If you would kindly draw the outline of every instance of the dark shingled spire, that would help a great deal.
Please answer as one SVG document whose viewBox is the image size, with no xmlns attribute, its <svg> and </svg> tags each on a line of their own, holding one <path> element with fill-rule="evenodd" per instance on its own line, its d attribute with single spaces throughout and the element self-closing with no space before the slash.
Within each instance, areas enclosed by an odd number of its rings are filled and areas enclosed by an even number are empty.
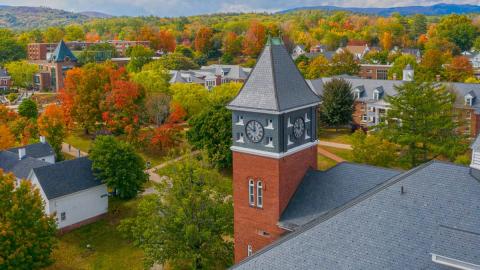
<svg viewBox="0 0 480 270">
<path fill-rule="evenodd" d="M 235 110 L 246 110 L 270 112 L 275 112 L 279 113 L 285 111 L 311 105 L 313 106 L 319 103 L 320 99 L 310 88 L 297 68 L 280 38 L 269 38 L 265 47 L 248 79 L 245 83 L 242 89 L 235 99 L 229 104 L 229 108 Z"/>
<path fill-rule="evenodd" d="M 78 60 L 67 46 L 63 40 L 61 40 L 54 51 L 49 60 L 55 62 L 64 62 L 68 59 L 70 61 L 75 62 Z"/>
</svg>

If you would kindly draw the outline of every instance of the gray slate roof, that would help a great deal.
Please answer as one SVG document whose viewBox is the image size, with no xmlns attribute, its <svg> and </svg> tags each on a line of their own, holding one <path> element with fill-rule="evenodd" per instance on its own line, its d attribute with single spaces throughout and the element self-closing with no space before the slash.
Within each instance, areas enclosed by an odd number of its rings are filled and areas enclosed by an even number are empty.
<svg viewBox="0 0 480 270">
<path fill-rule="evenodd" d="M 480 249 L 480 236 L 479 229 L 475 232 L 463 230 L 461 228 L 457 228 L 445 226 L 439 226 L 437 235 L 432 246 L 432 253 L 442 256 L 459 260 L 473 264 L 480 265 L 480 252 L 471 252 Z"/>
<path fill-rule="evenodd" d="M 19 179 L 26 179 L 32 169 L 44 166 L 49 165 L 49 163 L 33 158 L 29 157 L 25 157 L 21 160 L 19 160 L 18 153 L 14 153 L 9 151 L 0 151 L 0 167 L 3 171 L 12 173 Z"/>
<path fill-rule="evenodd" d="M 13 153 L 18 154 L 18 149 L 23 148 L 27 149 L 26 150 L 26 157 L 39 158 L 54 155 L 54 153 L 53 149 L 50 144 L 46 142 L 47 143 L 37 143 L 15 148 L 8 149 L 8 151 Z"/>
<path fill-rule="evenodd" d="M 235 98 L 229 105 L 229 109 L 240 110 L 250 110 L 270 112 L 280 112 L 308 105 L 314 105 L 319 103 L 319 98 L 313 92 L 307 84 L 291 58 L 282 42 L 278 39 L 270 39 L 259 58 L 256 65 L 250 75 L 239 94 Z"/>
<path fill-rule="evenodd" d="M 280 226 L 291 230 L 303 225 L 328 212 L 343 205 L 362 194 L 402 172 L 399 171 L 359 164 L 343 162 L 326 171 L 319 171 L 309 170 L 282 215 L 280 221 Z"/>
<path fill-rule="evenodd" d="M 33 171 L 37 178 L 44 192 L 48 199 L 52 199 L 87 189 L 97 186 L 102 185 L 101 181 L 94 176 L 92 169 L 92 163 L 88 158 L 84 157 L 71 160 L 65 161 L 54 164 L 33 169 Z"/>
<path fill-rule="evenodd" d="M 359 89 L 361 93 L 360 99 L 359 100 L 364 102 L 373 101 L 373 93 L 375 89 L 381 87 L 384 91 L 380 99 L 384 99 L 388 96 L 393 96 L 397 95 L 397 91 L 394 86 L 400 86 L 405 83 L 405 81 L 397 80 L 383 80 L 363 79 L 359 77 L 347 76 L 335 76 L 343 78 L 352 84 L 352 89 L 354 90 Z M 449 89 L 453 90 L 457 97 L 455 104 L 456 107 L 470 107 L 465 105 L 465 97 L 468 93 L 474 96 L 472 107 L 477 113 L 480 113 L 480 84 L 454 83 L 444 82 L 443 84 Z M 325 83 L 329 82 L 332 78 L 327 77 L 308 81 L 307 81 L 310 86 L 317 95 L 321 96 L 323 93 Z"/>
<path fill-rule="evenodd" d="M 64 62 L 68 57 L 70 61 L 76 62 L 77 60 L 77 58 L 75 56 L 68 47 L 62 39 L 58 44 L 56 48 L 51 56 L 50 60 L 54 62 Z"/>
<path fill-rule="evenodd" d="M 476 233 L 480 232 L 480 182 L 470 175 L 470 168 L 442 162 L 431 162 L 391 179 L 368 193 L 356 199 L 332 213 L 312 222 L 293 232 L 234 267 L 236 269 L 446 269 L 432 261 L 430 253 L 436 250 L 436 244 L 440 238 L 438 231 L 439 225 Z M 449 247 L 449 254 L 464 254 L 466 246 L 461 244 L 463 237 L 446 243 Z M 468 249 L 468 257 L 477 259 L 480 254 L 480 248 Z M 404 195 L 399 191 L 404 187 Z"/>
</svg>

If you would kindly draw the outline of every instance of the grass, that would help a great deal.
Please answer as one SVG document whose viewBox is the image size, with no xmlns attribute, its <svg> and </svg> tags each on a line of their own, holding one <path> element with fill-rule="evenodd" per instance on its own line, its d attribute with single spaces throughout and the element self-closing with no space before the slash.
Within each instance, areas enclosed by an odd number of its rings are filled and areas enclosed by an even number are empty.
<svg viewBox="0 0 480 270">
<path fill-rule="evenodd" d="M 337 164 L 338 163 L 331 159 L 319 154 L 318 157 L 318 162 L 317 167 L 318 165 L 318 170 L 324 171 L 329 169 Z"/>
<path fill-rule="evenodd" d="M 47 268 L 48 270 L 93 269 L 105 270 L 110 269 L 143 269 L 143 260 L 144 254 L 142 250 L 133 246 L 129 241 L 123 238 L 116 228 L 121 219 L 134 215 L 140 199 L 125 201 L 121 201 L 117 199 L 110 199 L 109 213 L 105 219 L 85 226 L 59 237 L 59 244 L 57 248 L 53 253 L 55 263 L 51 266 Z M 89 243 L 90 249 L 86 247 Z"/>
<path fill-rule="evenodd" d="M 333 128 L 321 128 L 319 134 L 319 139 L 322 141 L 341 143 L 346 144 L 350 144 L 352 143 L 351 130 L 346 128 L 341 128 L 337 131 Z"/>
<path fill-rule="evenodd" d="M 331 153 L 336 155 L 346 160 L 347 161 L 352 161 L 353 159 L 352 154 L 352 150 L 342 149 L 330 147 L 326 147 L 322 146 L 322 148 L 330 152 Z"/>
<path fill-rule="evenodd" d="M 74 147 L 84 152 L 88 152 L 90 150 L 92 142 L 93 142 L 91 138 L 88 136 L 83 134 L 83 132 L 78 130 L 74 130 L 64 141 Z"/>
</svg>

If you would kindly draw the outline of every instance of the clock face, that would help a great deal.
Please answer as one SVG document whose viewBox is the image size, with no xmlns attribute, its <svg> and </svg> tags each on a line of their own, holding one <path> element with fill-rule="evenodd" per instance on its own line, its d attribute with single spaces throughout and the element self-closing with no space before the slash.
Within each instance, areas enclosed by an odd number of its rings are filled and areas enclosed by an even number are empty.
<svg viewBox="0 0 480 270">
<path fill-rule="evenodd" d="M 305 128 L 305 124 L 303 118 L 300 117 L 296 119 L 295 120 L 293 127 L 293 132 L 296 139 L 300 138 L 304 134 Z"/>
<path fill-rule="evenodd" d="M 249 140 L 253 142 L 253 143 L 257 143 L 261 141 L 263 139 L 264 133 L 264 129 L 263 127 L 258 121 L 252 120 L 253 121 L 249 121 L 246 126 L 246 134 Z"/>
</svg>

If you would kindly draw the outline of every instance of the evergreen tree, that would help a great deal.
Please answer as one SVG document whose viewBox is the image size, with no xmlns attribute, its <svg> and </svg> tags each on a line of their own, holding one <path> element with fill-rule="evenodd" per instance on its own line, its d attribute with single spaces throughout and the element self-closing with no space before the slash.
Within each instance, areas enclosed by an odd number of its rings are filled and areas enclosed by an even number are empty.
<svg viewBox="0 0 480 270">
<path fill-rule="evenodd" d="M 387 114 L 386 121 L 378 126 L 382 137 L 393 143 L 400 145 L 403 149 L 403 159 L 410 167 L 414 167 L 439 155 L 445 156 L 453 160 L 458 154 L 465 150 L 465 142 L 464 138 L 456 133 L 456 128 L 460 125 L 455 120 L 454 106 L 455 95 L 448 91 L 443 87 L 439 87 L 435 84 L 412 81 L 396 87 L 398 94 L 387 99 L 390 104 L 390 109 Z"/>
<path fill-rule="evenodd" d="M 352 93 L 352 87 L 350 83 L 343 79 L 335 78 L 325 84 L 323 94 L 321 98 L 322 99 L 322 103 L 320 107 L 320 118 L 323 123 L 329 126 L 333 126 L 337 128 L 342 125 L 348 124 L 352 119 L 352 114 L 354 110 L 354 99 Z"/>
</svg>

